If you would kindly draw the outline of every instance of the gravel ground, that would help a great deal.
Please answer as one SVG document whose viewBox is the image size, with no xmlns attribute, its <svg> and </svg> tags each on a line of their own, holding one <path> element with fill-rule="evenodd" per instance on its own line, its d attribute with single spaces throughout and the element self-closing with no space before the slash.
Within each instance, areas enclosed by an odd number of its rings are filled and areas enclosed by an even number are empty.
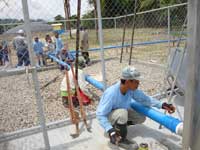
<svg viewBox="0 0 200 150">
<path fill-rule="evenodd" d="M 0 78 L 0 127 L 0 132 L 9 132 L 17 130 L 34 126 L 38 124 L 38 119 L 37 115 L 36 102 L 34 94 L 34 88 L 32 82 L 29 84 L 27 79 L 27 75 L 19 75 L 17 76 L 8 77 L 4 78 Z M 68 114 L 67 110 L 63 106 L 61 100 L 59 89 L 63 77 L 63 73 L 58 70 L 51 70 L 44 72 L 38 73 L 40 84 L 42 86 L 57 76 L 59 76 L 57 80 L 41 91 L 41 94 L 44 101 L 44 105 L 46 118 L 47 122 L 54 121 L 67 118 Z M 132 63 L 142 74 L 143 77 L 140 88 L 149 94 L 154 94 L 160 91 L 162 91 L 164 78 L 164 72 L 162 69 L 153 67 L 146 66 L 138 63 Z M 114 56 L 106 61 L 106 66 L 107 84 L 111 85 L 119 80 L 120 73 L 122 68 L 128 64 L 127 56 L 125 54 L 124 58 L 123 63 L 119 64 L 119 58 Z M 95 79 L 101 80 L 101 62 L 97 61 L 90 66 L 84 69 L 86 73 L 92 75 Z M 94 106 L 89 106 L 89 110 L 95 111 L 95 106 L 98 102 L 101 91 L 97 90 L 89 84 L 88 87 L 92 94 L 92 98 L 96 100 Z M 30 80 L 32 75 L 29 75 Z"/>
</svg>

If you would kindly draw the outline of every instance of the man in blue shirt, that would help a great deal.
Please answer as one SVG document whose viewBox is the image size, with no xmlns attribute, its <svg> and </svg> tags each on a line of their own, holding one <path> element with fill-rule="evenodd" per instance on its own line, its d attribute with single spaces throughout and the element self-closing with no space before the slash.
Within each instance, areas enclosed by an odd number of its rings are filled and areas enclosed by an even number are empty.
<svg viewBox="0 0 200 150">
<path fill-rule="evenodd" d="M 61 38 L 59 38 L 59 36 L 58 32 L 55 32 L 55 40 L 56 48 L 55 53 L 56 51 L 56 57 L 60 59 L 60 54 L 63 47 L 63 44 Z"/>
<path fill-rule="evenodd" d="M 123 69 L 121 76 L 121 82 L 119 82 L 113 85 L 106 90 L 103 94 L 99 103 L 96 114 L 101 126 L 102 126 L 109 135 L 111 144 L 116 144 L 122 147 L 127 148 L 131 146 L 131 149 L 138 149 L 138 145 L 134 142 L 129 140 L 126 138 L 127 134 L 127 125 L 133 125 L 143 123 L 145 120 L 145 116 L 142 115 L 131 109 L 130 104 L 133 100 L 137 101 L 148 107 L 156 107 L 160 109 L 161 108 L 168 110 L 168 112 L 172 113 L 176 110 L 172 104 L 163 103 L 149 96 L 145 95 L 142 91 L 137 89 L 139 85 L 140 75 L 140 73 L 133 67 L 127 67 Z"/>
<path fill-rule="evenodd" d="M 69 64 L 75 61 L 75 57 L 68 51 L 68 47 L 66 44 L 62 49 L 60 55 L 61 60 L 65 62 L 69 65 L 71 65 Z M 61 68 L 59 69 L 64 70 L 64 66 L 61 65 Z"/>
<path fill-rule="evenodd" d="M 45 65 L 46 64 L 44 58 L 43 52 L 43 48 L 44 46 L 42 42 L 40 42 L 38 37 L 35 37 L 35 40 L 33 44 L 33 49 L 37 57 L 38 62 L 37 66 L 39 67 Z"/>
</svg>

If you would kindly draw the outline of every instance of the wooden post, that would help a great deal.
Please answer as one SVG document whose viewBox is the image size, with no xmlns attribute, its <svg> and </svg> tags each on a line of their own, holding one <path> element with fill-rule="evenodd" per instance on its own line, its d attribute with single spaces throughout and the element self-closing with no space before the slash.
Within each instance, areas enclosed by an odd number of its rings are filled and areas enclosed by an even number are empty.
<svg viewBox="0 0 200 150">
<path fill-rule="evenodd" d="M 98 26 L 97 13 L 97 9 L 96 0 L 93 0 L 94 6 L 94 11 L 95 23 L 96 37 L 96 41 L 98 41 Z"/>
<path fill-rule="evenodd" d="M 64 9 L 65 13 L 66 25 L 66 29 L 68 29 L 69 30 L 70 38 L 74 38 L 72 36 L 71 29 L 71 25 L 69 19 L 70 21 L 70 5 L 69 0 L 64 0 Z"/>
<path fill-rule="evenodd" d="M 78 82 L 78 62 L 79 48 L 80 33 L 80 20 L 81 6 L 81 0 L 78 0 L 78 2 L 77 6 L 78 4 L 77 9 L 77 25 L 76 40 L 76 58 L 75 69 L 76 79 Z"/>
<path fill-rule="evenodd" d="M 137 0 L 135 0 L 135 4 L 134 13 L 133 23 L 132 30 L 131 45 L 130 50 L 129 65 L 131 65 L 132 53 L 133 47 L 133 43 L 135 30 L 136 20 L 137 6 Z"/>
<path fill-rule="evenodd" d="M 124 25 L 123 30 L 122 43 L 121 53 L 120 58 L 120 63 L 122 63 L 123 51 L 125 38 L 126 29 L 127 19 L 127 11 L 125 10 L 126 15 L 124 19 Z"/>
</svg>

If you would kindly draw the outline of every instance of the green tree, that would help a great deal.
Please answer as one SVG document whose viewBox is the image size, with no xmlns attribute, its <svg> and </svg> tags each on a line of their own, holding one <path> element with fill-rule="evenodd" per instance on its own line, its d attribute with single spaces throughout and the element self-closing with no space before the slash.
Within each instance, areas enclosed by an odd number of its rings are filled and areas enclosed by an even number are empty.
<svg viewBox="0 0 200 150">
<path fill-rule="evenodd" d="M 60 20 L 64 20 L 64 17 L 60 16 L 62 15 L 58 15 L 54 17 L 55 22 L 56 21 Z"/>
</svg>

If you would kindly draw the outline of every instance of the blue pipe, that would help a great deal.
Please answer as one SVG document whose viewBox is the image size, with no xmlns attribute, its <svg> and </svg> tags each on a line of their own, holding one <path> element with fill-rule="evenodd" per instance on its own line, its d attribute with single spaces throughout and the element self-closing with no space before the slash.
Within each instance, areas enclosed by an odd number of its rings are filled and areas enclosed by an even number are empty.
<svg viewBox="0 0 200 150">
<path fill-rule="evenodd" d="M 179 124 L 182 123 L 181 121 L 175 118 L 164 114 L 152 108 L 146 107 L 139 103 L 133 100 L 131 103 L 131 107 L 139 113 L 140 113 L 146 116 L 159 123 L 167 128 L 171 131 L 175 133 L 176 133 L 176 129 Z M 85 76 L 85 80 L 98 89 L 101 89 L 99 90 L 104 91 L 104 85 L 100 82 L 92 78 L 91 76 L 87 75 Z M 51 54 L 48 54 L 48 56 L 61 65 L 65 66 L 68 70 L 70 70 L 70 66 L 66 63 L 58 59 L 58 58 Z"/>
<path fill-rule="evenodd" d="M 146 116 L 159 123 L 167 128 L 171 131 L 175 133 L 176 133 L 176 126 L 183 122 L 175 118 L 164 114 L 152 108 L 146 107 L 139 103 L 133 100 L 131 103 L 131 107 L 139 113 L 140 113 Z M 100 82 L 92 78 L 91 76 L 87 75 L 85 76 L 85 80 L 98 89 L 101 89 L 99 90 L 104 91 L 104 85 Z M 58 58 L 51 54 L 48 54 L 48 56 L 61 65 L 65 66 L 68 70 L 70 70 L 70 66 L 66 63 L 58 59 Z"/>
<path fill-rule="evenodd" d="M 170 42 L 168 41 L 170 40 L 157 40 L 155 41 L 149 41 L 137 43 L 134 43 L 133 46 L 140 46 L 149 45 L 158 44 L 165 43 Z M 114 45 L 110 46 L 104 47 L 104 50 L 119 48 L 123 48 L 122 47 L 122 45 L 117 45 L 115 46 Z M 102 49 L 99 48 L 91 48 L 87 51 L 98 51 Z M 70 50 L 69 52 L 74 56 L 75 56 L 76 52 L 75 50 Z M 123 47 L 127 47 L 131 46 L 131 44 L 125 44 Z M 169 41 L 172 42 L 176 42 L 179 40 L 177 39 L 173 40 L 171 40 Z M 187 40 L 186 39 L 186 38 L 182 38 L 181 41 Z M 51 54 L 53 54 L 52 52 Z"/>
<path fill-rule="evenodd" d="M 95 87 L 101 90 L 102 91 L 104 91 L 104 87 L 105 88 L 103 84 L 100 82 L 94 79 L 90 76 L 89 75 L 85 75 L 85 80 Z M 55 56 L 53 54 L 49 53 L 48 55 L 50 59 L 51 57 L 53 60 L 61 65 L 62 65 L 66 68 L 68 69 L 66 70 L 70 70 L 71 67 L 66 63 L 61 60 L 60 60 Z"/>
<path fill-rule="evenodd" d="M 104 91 L 105 88 L 104 85 L 100 82 L 92 78 L 91 76 L 87 75 L 85 76 L 85 80 L 98 89 L 102 91 Z"/>
<path fill-rule="evenodd" d="M 163 40 L 149 41 L 137 43 L 134 43 L 133 46 L 138 46 L 149 45 L 158 44 L 172 42 L 176 42 L 179 40 L 177 39 L 173 40 L 169 40 L 171 41 L 167 40 Z M 109 46 L 103 48 L 105 49 L 109 49 L 122 48 L 122 46 L 123 45 L 119 45 L 115 46 Z M 87 51 L 98 51 L 101 49 L 99 48 L 92 48 Z M 70 54 L 71 53 L 73 54 L 77 52 L 74 50 L 70 50 Z M 123 47 L 127 47 L 131 46 L 131 44 L 125 44 Z M 181 41 L 187 40 L 186 39 L 186 38 L 182 38 Z"/>
<path fill-rule="evenodd" d="M 150 118 L 160 124 L 164 126 L 170 130 L 171 131 L 175 133 L 176 133 L 176 129 L 178 124 L 182 123 L 181 121 L 173 117 L 166 115 L 165 114 L 158 111 L 152 108 L 146 107 L 139 103 L 133 100 L 131 103 L 131 107 L 136 111 L 139 113 L 140 113 Z"/>
<path fill-rule="evenodd" d="M 48 57 L 51 58 L 56 62 L 63 66 L 68 70 L 70 70 L 71 67 L 65 62 L 59 59 L 55 56 L 52 54 L 48 54 Z"/>
<path fill-rule="evenodd" d="M 131 108 L 132 108 L 139 113 L 140 113 L 148 117 L 158 123 L 164 126 L 170 130 L 171 131 L 178 134 L 177 131 L 179 125 L 183 123 L 182 122 L 176 118 L 166 115 L 165 114 L 155 110 L 155 109 L 149 107 L 145 107 L 145 106 L 139 103 L 134 100 L 132 100 L 131 104 Z M 104 85 L 100 82 L 92 78 L 91 76 L 87 75 L 85 76 L 85 80 L 98 89 L 101 89 L 99 90 L 104 91 Z"/>
</svg>

